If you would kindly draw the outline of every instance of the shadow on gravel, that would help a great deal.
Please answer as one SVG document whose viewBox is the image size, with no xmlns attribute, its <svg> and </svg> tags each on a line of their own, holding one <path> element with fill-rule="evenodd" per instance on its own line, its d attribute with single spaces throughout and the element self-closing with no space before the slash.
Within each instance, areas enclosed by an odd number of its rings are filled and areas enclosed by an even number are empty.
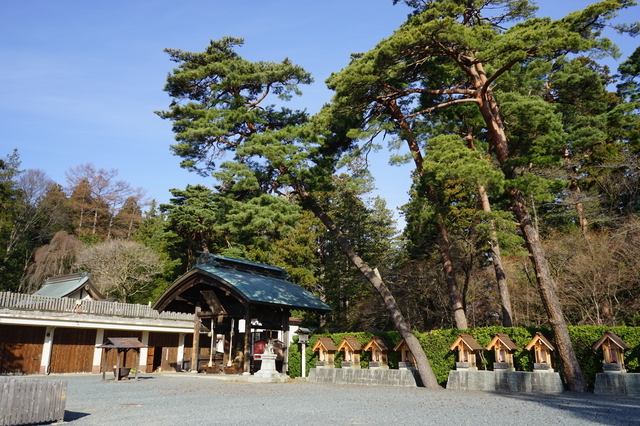
<svg viewBox="0 0 640 426">
<path fill-rule="evenodd" d="M 64 418 L 64 422 L 68 422 L 72 421 L 77 420 L 90 415 L 89 413 L 76 412 L 65 410 Z"/>
<path fill-rule="evenodd" d="M 589 422 L 595 422 L 606 425 L 640 425 L 640 398 L 625 395 L 615 396 L 601 396 L 588 393 L 583 394 L 570 392 L 564 392 L 563 394 L 555 396 L 535 394 L 507 393 L 499 393 L 504 397 L 540 404 L 560 410 L 566 415 Z"/>
</svg>

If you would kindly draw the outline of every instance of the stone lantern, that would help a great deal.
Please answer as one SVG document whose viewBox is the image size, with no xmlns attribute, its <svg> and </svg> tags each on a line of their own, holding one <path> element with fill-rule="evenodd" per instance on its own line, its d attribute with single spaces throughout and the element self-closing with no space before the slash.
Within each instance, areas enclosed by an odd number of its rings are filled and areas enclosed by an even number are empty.
<svg viewBox="0 0 640 426">
<path fill-rule="evenodd" d="M 388 346 L 386 342 L 382 337 L 378 336 L 373 336 L 369 342 L 364 346 L 363 351 L 371 351 L 371 360 L 369 363 L 369 369 L 388 369 Z"/>
<path fill-rule="evenodd" d="M 357 338 L 353 337 L 344 337 L 342 341 L 337 348 L 338 351 L 343 351 L 344 353 L 342 364 L 342 368 L 352 368 L 357 369 L 361 368 L 360 363 L 360 355 L 362 351 L 362 347 Z"/>
<path fill-rule="evenodd" d="M 496 333 L 492 340 L 486 348 L 488 350 L 493 350 L 495 355 L 494 371 L 504 370 L 515 371 L 513 356 L 514 352 L 519 348 L 515 344 L 509 337 L 509 336 L 503 333 Z"/>
<path fill-rule="evenodd" d="M 401 360 L 399 363 L 399 369 L 409 368 L 413 368 L 416 364 L 415 359 L 408 346 L 403 338 L 392 350 L 401 352 Z"/>
<path fill-rule="evenodd" d="M 623 353 L 626 350 L 631 348 L 624 342 L 612 331 L 606 331 L 603 336 L 593 346 L 594 351 L 602 347 L 603 355 L 603 371 L 606 373 L 622 373 L 626 372 Z"/>
<path fill-rule="evenodd" d="M 332 339 L 327 337 L 319 337 L 316 342 L 312 348 L 313 351 L 318 351 L 318 361 L 316 361 L 316 368 L 335 368 L 334 359 L 335 353 L 337 349 Z"/>
<path fill-rule="evenodd" d="M 552 362 L 552 353 L 555 349 L 548 339 L 540 332 L 536 332 L 536 334 L 530 342 L 525 347 L 526 350 L 534 350 L 534 372 L 554 372 Z"/>
<path fill-rule="evenodd" d="M 458 362 L 456 362 L 456 370 L 477 370 L 477 356 L 483 349 L 471 335 L 467 334 L 459 334 L 459 336 L 454 343 L 450 346 L 449 350 L 456 350 L 458 353 Z"/>
</svg>

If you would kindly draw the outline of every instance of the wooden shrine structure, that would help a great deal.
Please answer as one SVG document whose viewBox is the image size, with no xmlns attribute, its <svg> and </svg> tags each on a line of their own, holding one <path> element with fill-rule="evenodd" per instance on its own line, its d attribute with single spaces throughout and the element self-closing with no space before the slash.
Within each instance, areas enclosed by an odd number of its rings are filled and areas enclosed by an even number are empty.
<svg viewBox="0 0 640 426">
<path fill-rule="evenodd" d="M 592 346 L 593 350 L 596 351 L 601 348 L 603 352 L 603 372 L 626 372 L 624 358 L 624 352 L 630 348 L 617 334 L 612 331 L 606 331 L 602 337 Z"/>
<path fill-rule="evenodd" d="M 477 370 L 478 357 L 483 349 L 471 335 L 467 334 L 459 334 L 459 335 L 455 342 L 448 349 L 457 351 L 458 356 L 458 360 L 456 363 L 456 369 L 460 370 L 462 369 Z"/>
<path fill-rule="evenodd" d="M 359 342 L 357 338 L 353 337 L 345 336 L 342 341 L 337 348 L 338 351 L 343 351 L 344 353 L 342 364 L 342 368 L 353 368 L 357 369 L 361 368 L 360 361 L 360 357 L 362 350 L 362 346 Z"/>
<path fill-rule="evenodd" d="M 501 333 L 496 333 L 494 337 L 486 348 L 488 350 L 493 350 L 495 355 L 494 370 L 506 369 L 511 371 L 515 371 L 514 358 L 514 352 L 518 349 L 517 345 L 513 342 L 507 334 Z"/>
<path fill-rule="evenodd" d="M 399 351 L 401 354 L 401 360 L 398 365 L 400 369 L 405 368 L 412 368 L 416 366 L 416 362 L 414 357 L 405 340 L 406 339 L 401 339 L 398 343 L 393 349 L 395 351 Z"/>
<path fill-rule="evenodd" d="M 255 336 L 257 341 L 261 332 L 274 330 L 283 332 L 282 341 L 288 342 L 290 309 L 327 313 L 332 309 L 308 291 L 287 280 L 288 276 L 282 268 L 207 253 L 203 253 L 193 268 L 173 283 L 156 301 L 153 308 L 161 312 L 165 311 L 195 313 L 194 326 L 194 335 L 190 366 L 191 371 L 201 371 L 212 365 L 201 364 L 207 361 L 221 367 L 218 372 L 229 374 L 250 374 L 253 342 Z M 201 338 L 210 343 L 208 356 L 201 356 Z M 288 351 L 285 347 L 282 370 L 286 372 L 288 365 Z M 222 336 L 220 345 L 216 344 L 216 336 Z M 219 345 L 224 350 L 218 351 Z"/>
<path fill-rule="evenodd" d="M 335 352 L 338 350 L 333 341 L 330 337 L 318 337 L 316 342 L 311 349 L 318 352 L 318 360 L 316 363 L 316 368 L 334 368 Z"/>
<path fill-rule="evenodd" d="M 373 336 L 369 342 L 363 347 L 363 351 L 371 351 L 371 360 L 369 363 L 369 368 L 372 369 L 376 368 L 385 369 L 389 369 L 388 360 L 388 353 L 389 351 L 387 342 L 382 337 L 378 336 Z"/>
<path fill-rule="evenodd" d="M 137 338 L 117 338 L 113 337 L 108 339 L 101 345 L 97 348 L 102 348 L 105 353 L 102 371 L 102 380 L 105 380 L 105 374 L 107 370 L 107 358 L 106 353 L 114 349 L 117 351 L 116 364 L 114 367 L 115 382 L 128 377 L 131 368 L 124 367 L 126 364 L 126 356 L 129 351 L 133 351 L 136 357 L 134 365 L 135 373 L 135 380 L 138 380 L 138 375 L 140 360 L 140 350 L 143 348 L 147 348 L 147 346 L 142 344 Z"/>
<path fill-rule="evenodd" d="M 533 350 L 535 362 L 534 363 L 534 372 L 553 372 L 552 353 L 555 349 L 549 340 L 540 332 L 536 332 L 536 334 L 530 342 L 525 347 L 526 350 Z"/>
</svg>

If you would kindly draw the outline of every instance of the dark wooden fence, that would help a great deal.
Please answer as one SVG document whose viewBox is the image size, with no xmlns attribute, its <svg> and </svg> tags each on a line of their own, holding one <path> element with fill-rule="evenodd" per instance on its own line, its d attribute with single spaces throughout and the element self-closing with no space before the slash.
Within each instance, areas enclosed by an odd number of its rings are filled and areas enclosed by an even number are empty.
<svg viewBox="0 0 640 426">
<path fill-rule="evenodd" d="M 64 418 L 67 388 L 67 380 L 53 380 L 35 379 L 18 377 L 0 376 L 0 426 L 31 424 L 38 424 L 55 421 L 62 422 Z"/>
</svg>

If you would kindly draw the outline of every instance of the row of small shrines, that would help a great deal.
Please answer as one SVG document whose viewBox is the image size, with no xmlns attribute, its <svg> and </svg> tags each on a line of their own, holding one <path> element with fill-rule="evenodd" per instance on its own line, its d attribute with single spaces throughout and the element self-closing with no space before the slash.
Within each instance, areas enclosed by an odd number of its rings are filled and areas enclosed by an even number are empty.
<svg viewBox="0 0 640 426">
<path fill-rule="evenodd" d="M 342 368 L 360 368 L 360 357 L 363 352 L 371 351 L 371 360 L 368 368 L 389 368 L 388 361 L 389 346 L 382 337 L 375 336 L 363 347 L 355 337 L 345 337 L 337 347 L 330 337 L 320 337 L 311 349 L 318 352 L 317 368 L 334 368 L 334 357 L 336 352 L 343 352 Z M 478 359 L 483 349 L 495 352 L 494 370 L 502 370 L 515 371 L 514 359 L 514 352 L 520 348 L 505 333 L 496 333 L 490 343 L 484 349 L 470 334 L 460 334 L 456 340 L 449 349 L 457 352 L 458 360 L 455 365 L 457 370 L 477 370 Z M 613 331 L 606 331 L 602 337 L 592 346 L 594 350 L 603 349 L 603 368 L 605 372 L 625 372 L 623 352 L 631 348 L 625 343 Z M 537 332 L 530 342 L 525 346 L 526 350 L 533 351 L 535 361 L 534 366 L 534 372 L 553 372 L 552 353 L 555 349 L 549 340 L 541 333 Z M 403 338 L 392 350 L 400 352 L 402 360 L 399 364 L 399 368 L 415 367 L 415 360 Z"/>
</svg>

